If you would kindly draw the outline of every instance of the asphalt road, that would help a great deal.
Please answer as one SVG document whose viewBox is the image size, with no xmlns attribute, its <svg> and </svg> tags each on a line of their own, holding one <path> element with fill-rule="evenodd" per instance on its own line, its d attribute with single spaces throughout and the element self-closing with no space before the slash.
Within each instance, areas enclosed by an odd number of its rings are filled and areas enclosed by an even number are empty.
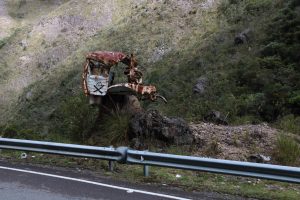
<svg viewBox="0 0 300 200">
<path fill-rule="evenodd" d="M 113 180 L 99 176 L 94 176 L 93 173 L 80 172 L 69 169 L 57 168 L 48 168 L 18 164 L 12 164 L 0 161 L 0 200 L 77 200 L 81 199 L 86 200 L 139 200 L 177 199 L 179 200 L 192 199 L 241 199 L 241 198 L 215 193 L 201 193 L 185 192 L 177 189 L 148 185 L 134 185 L 129 183 Z"/>
</svg>

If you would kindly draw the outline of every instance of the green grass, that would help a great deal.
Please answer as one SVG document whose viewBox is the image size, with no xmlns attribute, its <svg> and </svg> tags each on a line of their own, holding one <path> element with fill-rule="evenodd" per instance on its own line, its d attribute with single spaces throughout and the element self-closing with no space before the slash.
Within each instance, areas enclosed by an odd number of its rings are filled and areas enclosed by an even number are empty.
<svg viewBox="0 0 300 200">
<path fill-rule="evenodd" d="M 276 123 L 276 127 L 282 130 L 292 133 L 300 135 L 300 117 L 299 117 L 292 115 L 288 115 L 282 118 Z"/>
<path fill-rule="evenodd" d="M 102 119 L 99 123 L 98 131 L 102 139 L 98 142 L 102 143 L 104 145 L 128 145 L 129 141 L 128 136 L 129 123 L 130 115 L 119 110 L 116 110 L 118 111 L 114 111 L 111 115 L 104 115 Z"/>
<path fill-rule="evenodd" d="M 292 138 L 288 136 L 281 134 L 277 139 L 276 147 L 274 155 L 275 159 L 280 163 L 284 165 L 299 165 L 300 161 L 300 145 Z"/>
</svg>

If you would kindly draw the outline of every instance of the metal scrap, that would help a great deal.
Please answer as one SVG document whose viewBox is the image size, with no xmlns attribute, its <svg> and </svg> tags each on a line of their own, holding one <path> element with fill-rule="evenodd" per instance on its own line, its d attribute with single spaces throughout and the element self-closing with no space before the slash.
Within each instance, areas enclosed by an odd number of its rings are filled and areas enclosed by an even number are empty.
<svg viewBox="0 0 300 200">
<path fill-rule="evenodd" d="M 113 93 L 116 94 L 132 94 L 138 96 L 142 99 L 148 99 L 154 101 L 160 98 L 165 102 L 168 102 L 165 98 L 158 94 L 155 86 L 149 85 L 143 85 L 142 80 L 143 74 L 138 68 L 138 63 L 136 59 L 133 54 L 129 56 L 121 52 L 96 51 L 87 54 L 86 58 L 86 62 L 84 66 L 84 70 L 82 76 L 82 84 L 83 90 L 85 95 L 102 96 Z M 111 67 L 115 66 L 120 62 L 125 64 L 126 66 L 124 73 L 127 77 L 127 83 L 123 83 L 108 85 L 113 82 L 113 77 L 110 76 L 110 71 Z"/>
</svg>

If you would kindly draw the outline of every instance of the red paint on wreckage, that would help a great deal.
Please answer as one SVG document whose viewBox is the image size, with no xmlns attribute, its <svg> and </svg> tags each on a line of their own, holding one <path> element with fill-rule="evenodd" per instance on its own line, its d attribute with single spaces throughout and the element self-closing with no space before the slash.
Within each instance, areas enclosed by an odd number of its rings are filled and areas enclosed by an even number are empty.
<svg viewBox="0 0 300 200">
<path fill-rule="evenodd" d="M 109 66 L 112 66 L 118 64 L 119 62 L 123 62 L 125 64 L 129 66 L 129 72 L 126 73 L 134 73 L 134 70 L 137 70 L 136 65 L 137 67 L 137 63 L 133 56 L 129 57 L 125 54 L 121 52 L 99 51 L 94 51 L 96 52 L 91 52 L 87 54 L 86 58 L 87 60 L 91 59 L 93 60 L 100 61 Z M 114 85 L 108 88 L 122 86 L 124 86 L 131 89 L 136 92 L 136 93 L 153 101 L 157 99 L 157 97 L 158 97 L 162 98 L 166 103 L 166 99 L 157 94 L 157 91 L 155 86 L 149 85 L 151 86 L 146 86 L 141 83 L 134 83 L 129 81 L 128 83 L 118 84 Z M 84 72 L 82 76 L 83 80 L 83 88 L 85 95 L 89 95 L 89 92 L 87 86 L 86 77 L 88 70 L 88 62 L 87 62 L 84 67 Z"/>
<path fill-rule="evenodd" d="M 111 66 L 116 64 L 124 60 L 124 59 L 128 59 L 128 56 L 125 54 L 121 52 L 117 52 L 101 51 L 95 51 L 97 52 L 92 52 L 88 53 L 86 57 L 87 59 L 91 59 L 99 61 L 101 61 L 105 64 Z"/>
</svg>

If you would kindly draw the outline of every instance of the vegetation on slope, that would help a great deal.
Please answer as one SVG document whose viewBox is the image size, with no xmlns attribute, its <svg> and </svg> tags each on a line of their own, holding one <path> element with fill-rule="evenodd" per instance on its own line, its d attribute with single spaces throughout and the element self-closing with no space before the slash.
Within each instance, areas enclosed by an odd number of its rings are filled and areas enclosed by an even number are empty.
<svg viewBox="0 0 300 200">
<path fill-rule="evenodd" d="M 81 138 L 80 141 L 94 131 L 98 111 L 87 106 L 87 102 L 81 93 L 80 82 L 80 76 L 85 53 L 94 50 L 110 50 L 136 53 L 146 77 L 145 83 L 156 85 L 161 93 L 170 101 L 166 104 L 145 102 L 143 107 L 160 109 L 165 115 L 179 116 L 191 121 L 202 120 L 204 116 L 212 110 L 217 110 L 222 112 L 230 123 L 257 123 L 262 121 L 275 122 L 282 128 L 298 133 L 299 127 L 296 122 L 299 121 L 299 41 L 299 0 L 284 1 L 280 0 L 248 0 L 236 1 L 232 0 L 208 1 L 166 1 L 150 3 L 143 1 L 139 3 L 132 2 L 130 7 L 123 6 L 124 14 L 119 15 L 120 11 L 116 9 L 113 23 L 99 30 L 94 34 L 82 41 L 79 46 L 70 48 L 67 55 L 55 65 L 55 69 L 47 70 L 42 70 L 43 78 L 26 87 L 16 104 L 12 113 L 17 113 L 10 116 L 10 123 L 5 123 L 2 129 L 8 129 L 11 123 L 16 129 L 29 129 L 47 135 L 64 133 L 65 138 Z M 240 45 L 234 45 L 234 36 L 246 29 L 251 29 L 251 34 L 247 42 Z M 194 94 L 192 89 L 199 77 L 204 77 L 207 81 L 204 94 Z M 50 13 L 49 17 L 60 15 L 64 7 L 75 4 L 78 6 L 82 3 L 70 1 Z M 80 14 L 90 17 L 91 11 L 86 10 Z M 59 42 L 67 48 L 61 33 Z M 45 46 L 46 49 L 58 45 L 53 43 Z M 115 71 L 122 72 L 121 66 Z"/>
<path fill-rule="evenodd" d="M 162 110 L 174 115 L 178 113 L 192 119 L 200 119 L 211 110 L 219 110 L 228 116 L 231 122 L 240 123 L 244 121 L 251 122 L 267 121 L 273 122 L 288 114 L 299 117 L 299 110 L 298 91 L 300 87 L 299 77 L 299 25 L 300 19 L 297 1 L 284 2 L 280 1 L 224 1 L 219 8 L 219 31 L 206 39 L 209 40 L 203 44 L 200 37 L 185 55 L 181 52 L 168 59 L 164 59 L 160 65 L 156 67 L 156 72 L 152 74 L 152 80 L 164 89 L 164 93 L 170 101 L 169 105 Z M 199 76 L 207 77 L 209 81 L 207 92 L 202 96 L 192 94 L 191 88 Z M 233 40 L 236 34 L 248 28 L 252 30 L 252 36 L 247 44 L 239 45 L 234 45 Z M 180 58 L 175 61 L 178 67 L 174 69 L 174 65 L 166 63 L 176 58 Z M 162 76 L 161 65 L 170 66 Z"/>
<path fill-rule="evenodd" d="M 98 109 L 88 106 L 87 100 L 83 95 L 80 86 L 82 67 L 86 52 L 97 50 L 121 51 L 136 54 L 146 77 L 145 83 L 156 85 L 160 93 L 168 98 L 169 104 L 143 102 L 145 108 L 155 108 L 167 115 L 179 116 L 191 121 L 200 121 L 212 110 L 217 110 L 223 113 L 231 124 L 254 123 L 265 121 L 274 123 L 283 130 L 299 134 L 300 128 L 299 73 L 299 0 L 234 0 L 152 1 L 102 1 L 101 6 L 97 0 L 83 1 L 62 1 L 58 4 L 42 6 L 42 10 L 45 15 L 41 16 L 32 3 L 43 4 L 45 1 L 30 1 L 20 6 L 22 0 L 10 1 L 9 13 L 21 26 L 8 37 L 0 39 L 0 113 L 0 132 L 6 137 L 85 143 L 93 144 L 100 138 L 90 137 L 92 132 L 97 132 L 104 145 L 123 142 L 126 138 L 128 116 L 120 112 L 108 117 L 106 123 L 98 124 Z M 278 138 L 275 151 L 277 162 L 284 164 L 297 164 L 300 152 L 298 143 L 293 139 L 283 136 Z M 269 192 L 267 183 L 260 191 L 246 190 L 244 185 L 237 189 L 240 179 L 229 186 L 231 193 L 238 194 L 244 191 L 248 197 L 258 197 L 257 192 L 265 198 L 272 198 L 275 192 Z M 91 21 L 95 16 L 105 19 L 112 19 L 103 27 L 93 29 L 87 26 L 72 26 L 72 20 L 78 20 L 81 25 Z M 235 35 L 249 28 L 251 32 L 248 42 L 238 45 L 234 44 Z M 47 39 L 48 26 L 56 20 L 62 20 L 60 25 L 68 24 L 67 28 L 60 26 L 54 28 L 57 34 L 54 38 Z M 200 76 L 206 80 L 205 90 L 204 94 L 194 94 L 192 89 Z M 218 186 L 228 193 L 227 182 L 217 180 Z M 294 190 L 289 198 L 298 199 L 299 193 Z M 159 171 L 153 176 L 170 175 L 164 171 Z M 283 200 L 286 196 L 284 191 L 276 190 Z M 32 60 L 27 65 L 25 56 L 29 56 Z M 196 179 L 198 183 L 206 186 L 216 184 L 206 184 Z M 122 65 L 116 71 L 122 75 Z M 137 171 L 129 169 L 129 176 Z M 59 60 L 51 58 L 54 53 Z M 188 182 L 195 183 L 187 178 Z"/>
</svg>

